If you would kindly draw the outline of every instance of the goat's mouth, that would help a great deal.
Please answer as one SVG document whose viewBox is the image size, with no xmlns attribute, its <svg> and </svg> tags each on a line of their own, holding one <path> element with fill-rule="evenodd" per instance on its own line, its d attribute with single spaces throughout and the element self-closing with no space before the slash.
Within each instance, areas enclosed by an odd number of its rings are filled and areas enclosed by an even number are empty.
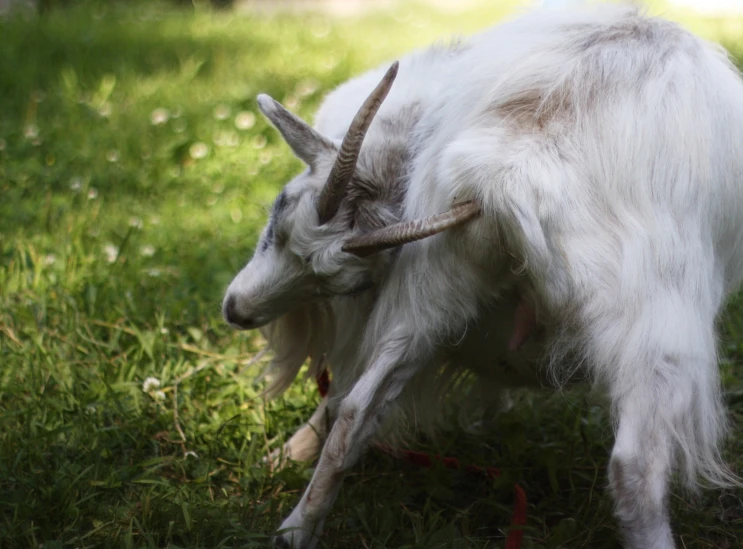
<svg viewBox="0 0 743 549">
<path fill-rule="evenodd" d="M 263 324 L 259 324 L 253 317 L 237 317 L 232 313 L 225 313 L 225 320 L 232 328 L 240 330 L 251 330 L 259 327 Z"/>
<path fill-rule="evenodd" d="M 225 301 L 223 308 L 223 316 L 226 322 L 232 327 L 239 330 L 251 330 L 262 327 L 270 322 L 273 318 L 257 315 L 246 315 L 239 311 L 237 304 L 237 300 L 234 295 L 230 295 Z"/>
<path fill-rule="evenodd" d="M 253 317 L 237 318 L 231 317 L 225 319 L 232 328 L 243 331 L 258 329 L 263 327 L 271 322 L 274 318 Z"/>
<path fill-rule="evenodd" d="M 260 326 L 254 323 L 251 319 L 236 321 L 233 319 L 226 320 L 230 326 L 235 329 L 245 331 L 254 329 L 260 327 Z"/>
</svg>

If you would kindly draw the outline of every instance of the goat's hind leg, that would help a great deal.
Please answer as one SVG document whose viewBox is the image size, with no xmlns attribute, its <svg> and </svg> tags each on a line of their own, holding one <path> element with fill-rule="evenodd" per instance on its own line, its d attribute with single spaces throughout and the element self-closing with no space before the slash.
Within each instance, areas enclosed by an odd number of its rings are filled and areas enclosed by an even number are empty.
<svg viewBox="0 0 743 549">
<path fill-rule="evenodd" d="M 669 484 L 672 464 L 672 445 L 671 434 L 663 424 L 662 414 L 655 406 L 666 404 L 661 396 L 657 401 L 648 401 L 649 393 L 639 388 L 628 395 L 624 403 L 620 405 L 618 430 L 609 465 L 609 484 L 615 504 L 615 512 L 625 539 L 626 547 L 634 549 L 673 549 L 674 545 L 669 522 L 668 509 Z"/>
<path fill-rule="evenodd" d="M 713 479 L 723 479 L 726 473 L 717 453 L 717 444 L 724 430 L 724 420 L 714 348 L 713 326 L 711 318 L 707 326 L 700 320 L 698 308 L 692 307 L 659 307 L 657 301 L 647 306 L 655 310 L 632 320 L 642 328 L 627 334 L 624 349 L 643 349 L 639 352 L 625 351 L 619 355 L 633 354 L 634 362 L 623 361 L 621 355 L 613 367 L 610 390 L 618 422 L 616 438 L 609 465 L 609 483 L 615 503 L 615 511 L 624 534 L 626 547 L 633 549 L 671 549 L 675 547 L 669 521 L 668 498 L 672 471 L 677 468 L 692 483 L 699 472 Z M 644 350 L 640 340 L 648 342 Z M 665 311 L 665 315 L 658 315 L 659 310 Z"/>
</svg>

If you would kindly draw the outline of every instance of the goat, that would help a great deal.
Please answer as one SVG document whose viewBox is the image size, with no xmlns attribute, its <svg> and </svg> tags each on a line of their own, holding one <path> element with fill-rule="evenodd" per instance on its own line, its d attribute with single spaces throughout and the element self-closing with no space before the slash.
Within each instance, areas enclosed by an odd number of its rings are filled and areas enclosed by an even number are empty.
<svg viewBox="0 0 743 549">
<path fill-rule="evenodd" d="M 345 83 L 326 97 L 312 127 L 263 94 L 258 105 L 308 169 L 288 183 L 277 199 L 254 256 L 228 287 L 223 303 L 224 318 L 237 329 L 262 328 L 279 352 L 277 388 L 288 386 L 307 355 L 313 369 L 327 349 L 338 386 L 332 422 L 309 487 L 277 533 L 276 544 L 296 549 L 314 549 L 344 476 L 415 380 L 432 380 L 451 355 L 456 369 L 466 366 L 470 349 L 480 344 L 495 352 L 509 349 L 507 332 L 513 330 L 515 348 L 536 323 L 541 334 L 533 344 L 543 360 L 528 356 L 516 366 L 527 379 L 546 372 L 557 386 L 582 377 L 608 397 L 615 434 L 608 470 L 609 485 L 627 548 L 674 548 L 667 503 L 672 473 L 677 470 L 690 490 L 701 478 L 721 487 L 741 484 L 720 457 L 719 446 L 728 429 L 717 367 L 715 320 L 743 276 L 743 81 L 723 49 L 698 38 L 671 21 L 647 16 L 633 6 L 606 5 L 560 10 L 536 9 L 458 43 L 420 50 Z M 495 360 L 482 364 L 485 375 L 497 371 Z M 490 326 L 506 327 L 493 340 Z M 294 343 L 282 356 L 281 341 Z"/>
</svg>

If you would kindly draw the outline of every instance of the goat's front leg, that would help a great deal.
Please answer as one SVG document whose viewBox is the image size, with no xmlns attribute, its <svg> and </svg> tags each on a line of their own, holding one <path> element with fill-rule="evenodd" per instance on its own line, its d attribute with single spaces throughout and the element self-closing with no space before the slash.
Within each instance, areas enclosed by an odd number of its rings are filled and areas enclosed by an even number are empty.
<svg viewBox="0 0 743 549">
<path fill-rule="evenodd" d="M 279 529 L 281 533 L 276 542 L 278 547 L 297 549 L 315 549 L 326 516 L 333 504 L 341 487 L 344 473 L 355 464 L 368 445 L 388 405 L 399 395 L 408 379 L 423 365 L 424 351 L 415 348 L 413 336 L 403 326 L 397 326 L 388 332 L 387 337 L 383 338 L 367 370 L 340 405 L 337 418 L 326 441 L 312 479 L 301 500 Z"/>
<path fill-rule="evenodd" d="M 318 456 L 329 431 L 330 420 L 328 408 L 328 398 L 326 395 L 322 400 L 309 420 L 299 428 L 289 440 L 280 448 L 273 450 L 265 460 L 270 462 L 276 467 L 282 465 L 285 460 L 302 461 L 312 461 Z"/>
</svg>

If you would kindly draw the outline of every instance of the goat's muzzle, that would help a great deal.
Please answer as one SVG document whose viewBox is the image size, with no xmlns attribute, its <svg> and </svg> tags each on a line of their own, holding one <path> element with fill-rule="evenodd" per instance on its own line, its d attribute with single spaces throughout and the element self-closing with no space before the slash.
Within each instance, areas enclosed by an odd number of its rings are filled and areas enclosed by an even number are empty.
<svg viewBox="0 0 743 549">
<path fill-rule="evenodd" d="M 225 301 L 223 307 L 223 318 L 233 327 L 242 330 L 249 330 L 259 327 L 259 324 L 251 317 L 241 315 L 237 306 L 237 300 L 234 295 L 229 295 Z"/>
</svg>

